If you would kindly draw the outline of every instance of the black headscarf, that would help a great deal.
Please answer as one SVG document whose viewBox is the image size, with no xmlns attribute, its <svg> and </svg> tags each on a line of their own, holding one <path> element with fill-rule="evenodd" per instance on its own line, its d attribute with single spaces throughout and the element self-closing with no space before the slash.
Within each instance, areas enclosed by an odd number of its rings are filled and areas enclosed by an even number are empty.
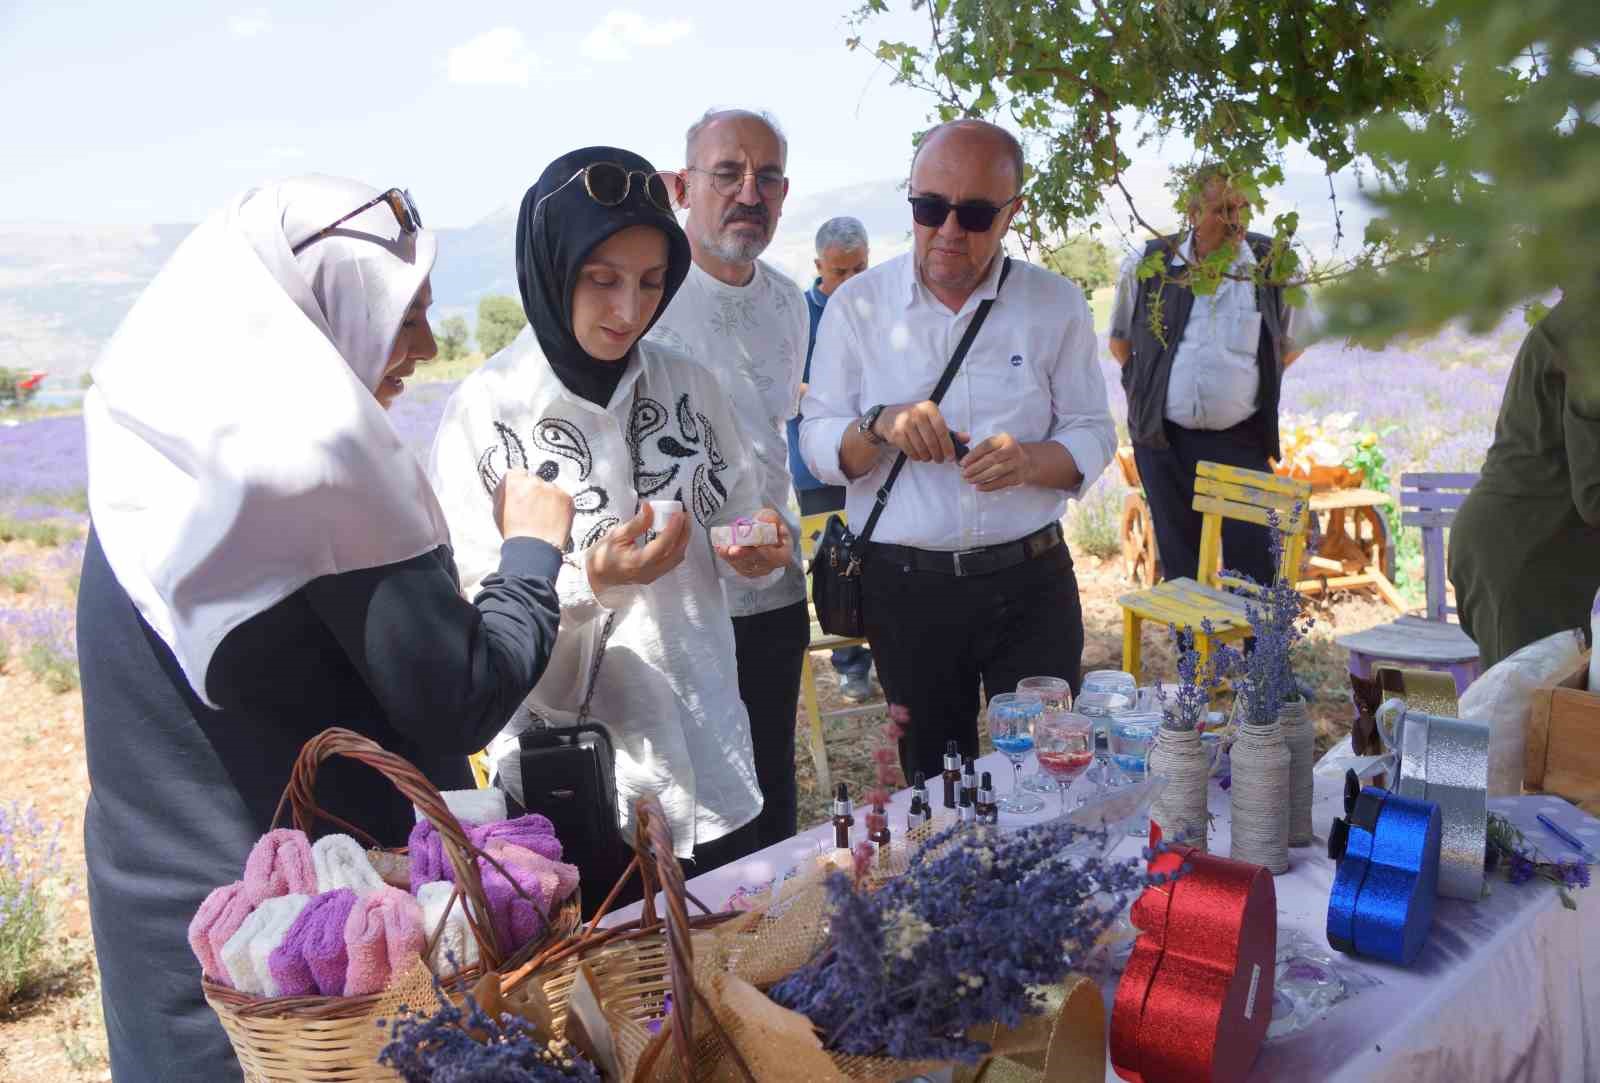
<svg viewBox="0 0 1600 1083">
<path fill-rule="evenodd" d="M 591 357 L 581 346 L 572 331 L 572 297 L 579 269 L 597 246 L 622 229 L 646 224 L 661 229 L 669 241 L 669 260 L 661 303 L 645 332 L 658 321 L 687 276 L 692 259 L 688 239 L 673 215 L 650 202 L 638 176 L 634 176 L 626 199 L 618 206 L 605 207 L 589 196 L 582 178 L 571 180 L 581 168 L 602 160 L 650 174 L 655 168 L 641 156 L 621 149 L 601 146 L 572 151 L 551 163 L 524 197 L 518 217 L 516 241 L 517 277 L 525 313 L 552 369 L 571 392 L 602 407 L 607 406 L 625 370 L 626 359 L 608 363 Z M 538 202 L 549 192 L 557 192 L 547 200 L 535 219 Z"/>
</svg>

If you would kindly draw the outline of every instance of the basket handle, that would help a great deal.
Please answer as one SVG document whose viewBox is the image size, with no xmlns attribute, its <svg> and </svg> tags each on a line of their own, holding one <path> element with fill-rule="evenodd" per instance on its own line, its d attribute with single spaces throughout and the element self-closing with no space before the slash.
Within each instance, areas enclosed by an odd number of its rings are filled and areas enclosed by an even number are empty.
<svg viewBox="0 0 1600 1083">
<path fill-rule="evenodd" d="M 464 913 L 479 947 L 480 958 L 485 970 L 497 969 L 504 959 L 491 922 L 476 858 L 481 856 L 435 786 L 410 761 L 384 749 L 371 739 L 344 728 L 336 727 L 325 730 L 304 744 L 298 756 L 274 818 L 274 825 L 281 822 L 285 803 L 290 807 L 296 829 L 309 833 L 319 817 L 352 832 L 376 846 L 370 835 L 319 808 L 314 795 L 318 765 L 336 755 L 366 764 L 381 773 L 416 806 L 437 831 L 452 866 Z"/>
</svg>

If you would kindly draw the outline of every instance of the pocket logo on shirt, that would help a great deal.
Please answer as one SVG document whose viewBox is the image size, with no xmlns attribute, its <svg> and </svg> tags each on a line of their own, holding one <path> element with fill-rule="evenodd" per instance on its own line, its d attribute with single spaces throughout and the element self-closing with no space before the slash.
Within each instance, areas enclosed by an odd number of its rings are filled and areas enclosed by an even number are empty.
<svg viewBox="0 0 1600 1083">
<path fill-rule="evenodd" d="M 1013 367 L 1021 367 L 1024 362 L 1022 355 L 1016 354 L 1011 356 L 1010 361 L 1010 365 Z"/>
</svg>

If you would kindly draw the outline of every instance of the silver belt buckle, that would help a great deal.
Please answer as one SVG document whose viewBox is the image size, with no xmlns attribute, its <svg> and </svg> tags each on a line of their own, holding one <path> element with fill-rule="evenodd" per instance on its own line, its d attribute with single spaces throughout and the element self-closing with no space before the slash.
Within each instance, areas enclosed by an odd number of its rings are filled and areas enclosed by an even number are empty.
<svg viewBox="0 0 1600 1083">
<path fill-rule="evenodd" d="M 965 575 L 962 565 L 962 558 L 964 553 L 970 554 L 976 551 L 974 550 L 967 551 L 955 551 L 951 554 L 953 558 L 954 576 L 961 577 Z"/>
</svg>

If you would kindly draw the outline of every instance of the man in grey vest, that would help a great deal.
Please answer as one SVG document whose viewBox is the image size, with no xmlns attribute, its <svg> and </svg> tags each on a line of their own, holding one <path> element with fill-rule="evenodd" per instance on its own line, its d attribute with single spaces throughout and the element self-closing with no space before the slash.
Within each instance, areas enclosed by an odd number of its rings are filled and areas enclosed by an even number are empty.
<svg viewBox="0 0 1600 1083">
<path fill-rule="evenodd" d="M 1123 264 L 1111 317 L 1109 348 L 1120 366 L 1128 405 L 1128 428 L 1151 512 L 1164 577 L 1197 578 L 1202 515 L 1192 509 L 1197 462 L 1207 461 L 1265 472 L 1279 455 L 1278 412 L 1283 371 L 1300 355 L 1294 332 L 1305 324 L 1305 314 L 1285 304 L 1282 287 L 1254 282 L 1258 262 L 1267 256 L 1271 238 L 1246 232 L 1250 209 L 1247 198 L 1231 186 L 1226 169 L 1212 164 L 1197 171 L 1188 201 L 1188 232 L 1154 240 Z M 1265 528 L 1228 519 L 1223 525 L 1223 564 L 1264 584 L 1274 577 Z M 1215 293 L 1199 297 L 1188 284 L 1188 267 L 1221 251 L 1233 253 L 1233 261 Z M 1135 271 L 1142 260 L 1158 252 L 1164 256 L 1165 273 L 1140 281 Z M 1159 312 L 1160 335 L 1152 328 L 1151 311 Z"/>
</svg>

